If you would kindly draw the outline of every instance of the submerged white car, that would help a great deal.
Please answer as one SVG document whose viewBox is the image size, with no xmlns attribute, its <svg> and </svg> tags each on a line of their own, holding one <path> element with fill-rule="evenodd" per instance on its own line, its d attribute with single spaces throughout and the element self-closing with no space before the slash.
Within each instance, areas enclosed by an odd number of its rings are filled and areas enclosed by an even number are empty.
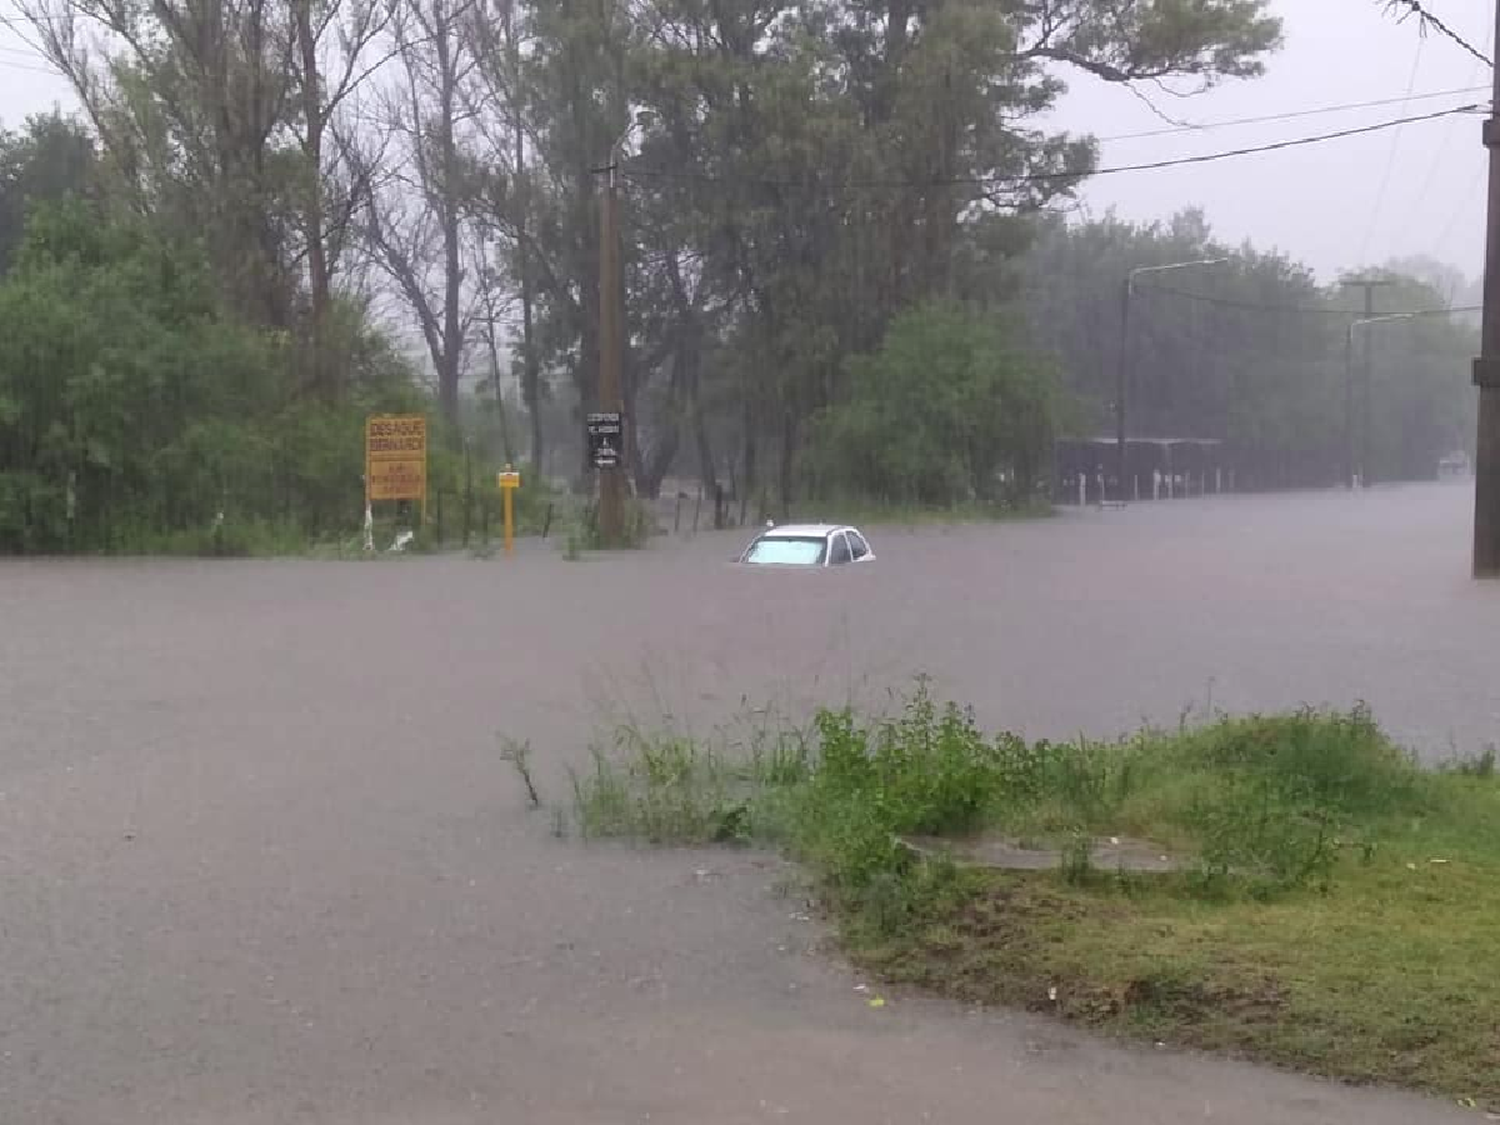
<svg viewBox="0 0 1500 1125">
<path fill-rule="evenodd" d="M 818 524 L 790 524 L 769 527 L 753 540 L 738 560 L 743 564 L 760 565 L 821 567 L 876 560 L 868 541 L 856 528 L 846 525 Z"/>
</svg>

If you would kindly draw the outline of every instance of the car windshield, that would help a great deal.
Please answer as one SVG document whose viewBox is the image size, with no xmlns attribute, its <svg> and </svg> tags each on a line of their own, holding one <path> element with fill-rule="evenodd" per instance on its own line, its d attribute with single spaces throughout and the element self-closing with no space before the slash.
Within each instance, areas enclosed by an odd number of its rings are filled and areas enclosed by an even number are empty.
<svg viewBox="0 0 1500 1125">
<path fill-rule="evenodd" d="M 819 537 L 763 537 L 755 542 L 746 554 L 744 561 L 748 563 L 794 565 L 822 565 L 827 540 Z"/>
</svg>

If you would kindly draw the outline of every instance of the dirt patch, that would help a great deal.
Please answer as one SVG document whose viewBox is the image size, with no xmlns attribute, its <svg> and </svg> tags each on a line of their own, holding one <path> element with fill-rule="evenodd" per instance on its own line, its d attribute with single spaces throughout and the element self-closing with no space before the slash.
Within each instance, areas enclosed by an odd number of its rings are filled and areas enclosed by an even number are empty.
<svg viewBox="0 0 1500 1125">
<path fill-rule="evenodd" d="M 1077 963 L 1068 956 L 1069 932 L 1083 926 L 1107 928 L 1126 924 L 1131 908 L 1127 902 L 1095 899 L 1086 902 L 1034 875 L 992 876 L 976 871 L 972 877 L 986 882 L 949 915 L 890 944 L 856 947 L 857 959 L 888 978 L 929 988 L 971 1003 L 1013 1005 L 1106 1031 L 1154 1028 L 1180 1046 L 1233 1047 L 1240 1038 L 1225 1029 L 1272 1025 L 1287 1016 L 1287 1007 L 1280 983 L 1269 974 L 1220 979 L 1176 965 L 1119 973 L 1106 964 Z"/>
</svg>

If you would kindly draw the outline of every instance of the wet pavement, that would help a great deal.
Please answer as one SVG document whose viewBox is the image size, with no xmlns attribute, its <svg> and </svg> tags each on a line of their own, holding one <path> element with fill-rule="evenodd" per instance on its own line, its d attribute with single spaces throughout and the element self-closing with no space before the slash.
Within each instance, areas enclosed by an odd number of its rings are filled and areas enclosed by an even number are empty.
<svg viewBox="0 0 1500 1125">
<path fill-rule="evenodd" d="M 747 572 L 728 565 L 742 539 L 727 533 L 657 543 L 649 552 L 564 563 L 553 545 L 523 544 L 512 561 L 453 557 L 363 562 L 7 561 L 0 571 L 0 1121 L 57 1125 L 566 1122 L 1075 1123 L 1468 1121 L 1438 1104 L 1148 1049 L 1121 1049 L 1029 1015 L 973 1012 L 900 994 L 873 1011 L 794 903 L 777 895 L 788 874 L 772 857 L 724 853 L 655 853 L 554 841 L 546 813 L 528 814 L 498 736 L 530 739 L 544 798 L 566 799 L 565 765 L 584 760 L 591 733 L 613 718 L 709 725 L 767 701 L 795 713 L 823 701 L 883 706 L 919 672 L 994 725 L 1039 735 L 1106 734 L 1199 711 L 1366 701 L 1393 731 L 1430 758 L 1496 738 L 1500 685 L 1489 671 L 1500 626 L 1500 587 L 1467 579 L 1469 491 L 1456 485 L 1341 494 L 1219 498 L 1078 513 L 1029 524 L 869 531 L 881 561 L 837 573 Z"/>
</svg>

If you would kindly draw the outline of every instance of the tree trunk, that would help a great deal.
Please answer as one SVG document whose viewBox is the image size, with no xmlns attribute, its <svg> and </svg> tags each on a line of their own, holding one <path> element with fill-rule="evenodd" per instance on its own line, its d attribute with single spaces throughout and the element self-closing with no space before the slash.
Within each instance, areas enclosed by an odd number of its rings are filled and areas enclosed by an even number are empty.
<svg viewBox="0 0 1500 1125">
<path fill-rule="evenodd" d="M 648 454 L 641 457 L 636 477 L 637 496 L 643 500 L 654 500 L 659 497 L 662 483 L 676 458 L 680 443 L 680 430 L 674 422 Z"/>
<path fill-rule="evenodd" d="M 457 76 L 447 15 L 440 4 L 435 6 L 435 24 L 439 31 L 434 37 L 441 85 L 438 124 L 442 180 L 441 199 L 444 251 L 443 361 L 439 374 L 439 399 L 442 416 L 456 431 L 459 421 L 459 383 L 462 369 L 463 331 L 460 301 L 463 278 L 459 216 L 454 117 L 457 86 Z"/>
<path fill-rule="evenodd" d="M 790 520 L 795 490 L 796 440 L 797 430 L 796 417 L 792 409 L 784 409 L 782 422 L 778 488 L 779 504 L 778 518 L 783 521 Z"/>
<path fill-rule="evenodd" d="M 496 403 L 497 417 L 500 434 L 501 454 L 505 464 L 514 464 L 515 460 L 504 396 L 495 326 L 494 310 L 492 294 L 486 292 L 487 313 L 485 333 L 491 365 L 492 387 Z"/>
<path fill-rule="evenodd" d="M 742 523 L 749 497 L 758 485 L 758 437 L 755 426 L 756 420 L 752 403 L 747 393 L 744 405 L 743 432 L 743 467 L 738 487 Z"/>
<path fill-rule="evenodd" d="M 518 183 L 522 185 L 519 224 L 521 235 L 518 243 L 521 305 L 522 309 L 522 361 L 521 388 L 524 407 L 528 413 L 531 433 L 530 457 L 533 473 L 539 473 L 544 462 L 544 431 L 540 398 L 540 376 L 535 348 L 534 331 L 533 290 L 528 241 L 529 193 L 524 186 L 526 182 L 524 173 L 525 145 L 523 122 L 518 111 L 515 123 L 515 157 Z"/>
<path fill-rule="evenodd" d="M 306 129 L 303 154 L 307 164 L 308 197 L 304 219 L 308 255 L 310 322 L 309 326 L 310 380 L 315 390 L 328 400 L 335 400 L 340 392 L 328 361 L 325 332 L 330 302 L 330 281 L 324 232 L 322 163 L 324 119 L 316 41 L 312 26 L 311 0 L 296 0 L 294 7 L 296 34 L 302 70 L 301 92 Z"/>
<path fill-rule="evenodd" d="M 694 373 L 694 378 L 689 390 L 689 410 L 698 464 L 698 475 L 706 493 L 712 494 L 717 486 L 717 466 L 702 402 L 701 387 L 702 375 L 700 371 Z"/>
</svg>

